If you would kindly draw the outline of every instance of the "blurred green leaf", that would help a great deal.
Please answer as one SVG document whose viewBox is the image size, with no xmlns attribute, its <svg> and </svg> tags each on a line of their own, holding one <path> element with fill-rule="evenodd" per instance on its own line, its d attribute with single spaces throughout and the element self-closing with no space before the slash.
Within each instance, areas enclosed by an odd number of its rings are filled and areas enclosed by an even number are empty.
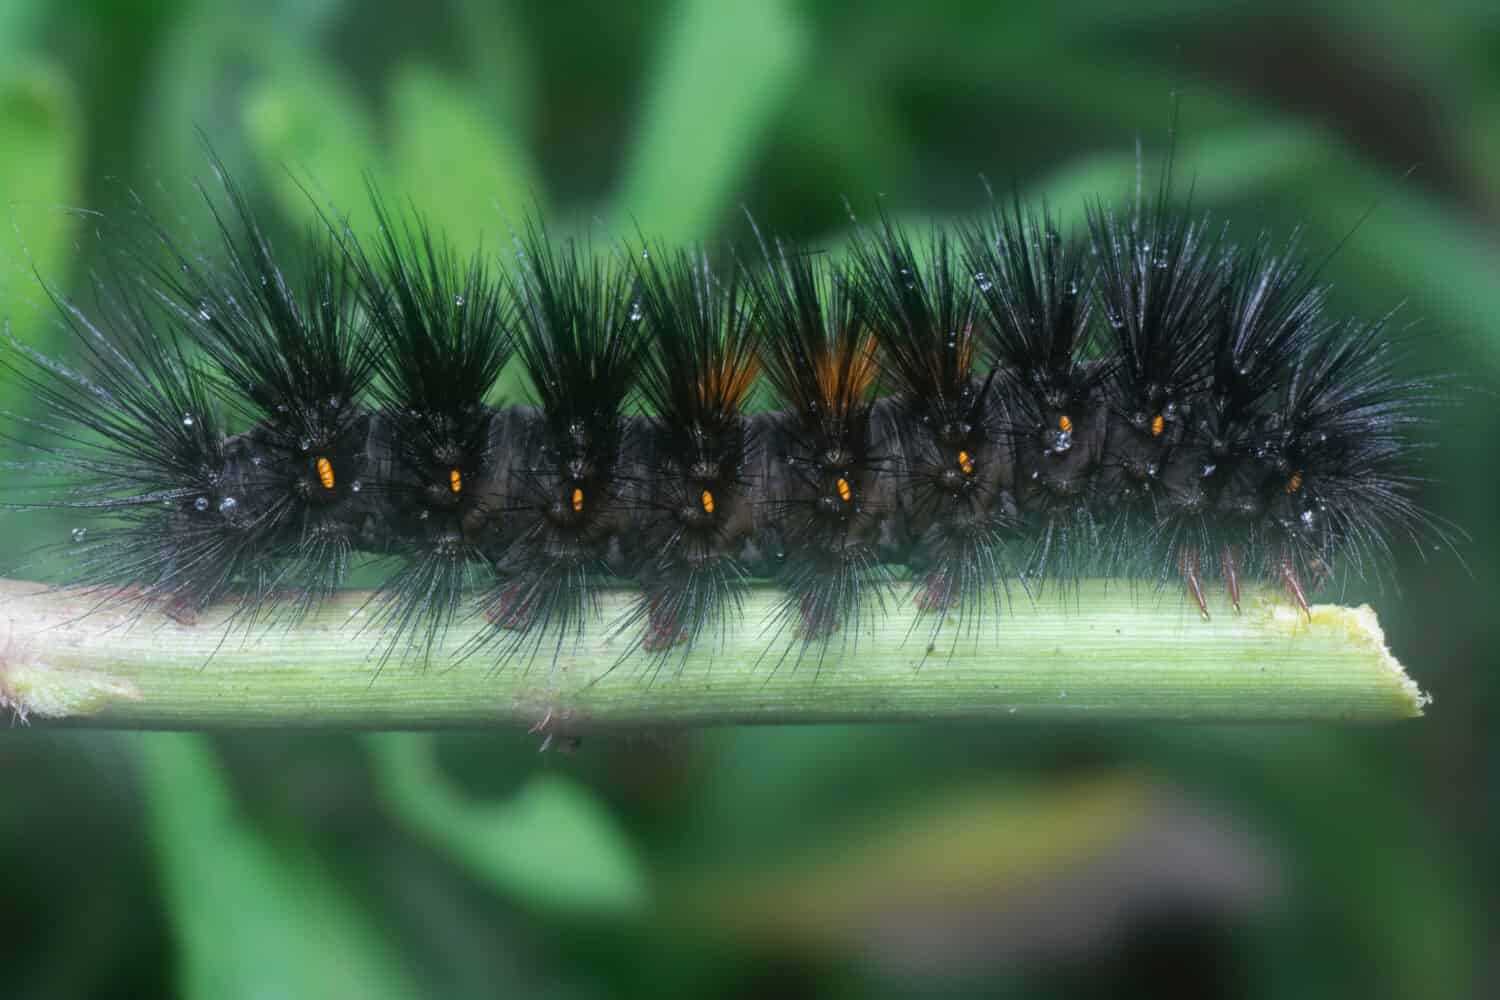
<svg viewBox="0 0 1500 1000">
<path fill-rule="evenodd" d="M 1171 729 L 1159 727 L 1130 733 L 1134 756 L 1243 807 L 1285 848 L 1284 866 L 1293 879 L 1298 926 L 1261 928 L 1254 953 L 1256 975 L 1266 976 L 1264 996 L 1335 995 L 1410 997 L 1473 997 L 1470 929 L 1475 925 L 1471 887 L 1464 885 L 1463 860 L 1443 850 L 1436 823 L 1406 786 L 1404 773 L 1381 752 L 1391 740 L 1388 734 L 1367 738 L 1319 727 L 1286 727 L 1267 740 L 1266 733 L 1232 727 Z M 1309 974 L 1322 974 L 1323 981 L 1308 982 Z"/>
<path fill-rule="evenodd" d="M 409 65 L 396 76 L 391 93 L 391 113 L 394 135 L 391 163 L 395 197 L 416 204 L 436 231 L 445 233 L 462 254 L 484 243 L 492 247 L 499 244 L 505 213 L 527 212 L 542 196 L 530 156 L 520 142 L 477 106 L 464 90 L 429 70 Z"/>
<path fill-rule="evenodd" d="M 310 64 L 290 64 L 256 88 L 245 102 L 244 122 L 248 140 L 281 207 L 290 218 L 316 223 L 320 210 L 335 218 L 369 219 L 365 182 L 367 174 L 380 183 L 374 125 L 364 108 L 341 81 Z"/>
<path fill-rule="evenodd" d="M 539 772 L 507 803 L 468 802 L 442 772 L 431 734 L 391 734 L 372 736 L 370 742 L 385 797 L 403 821 L 496 888 L 542 906 L 578 911 L 621 913 L 641 910 L 648 901 L 647 877 L 634 848 L 615 821 L 586 788 L 564 775 Z"/>
<path fill-rule="evenodd" d="M 617 229 L 629 229 L 634 219 L 663 241 L 702 238 L 724 210 L 745 171 L 749 168 L 767 124 L 788 98 L 803 69 L 807 49 L 804 27 L 796 11 L 782 0 L 727 4 L 714 0 L 678 0 L 646 93 L 643 114 L 616 204 L 614 220 Z"/>
<path fill-rule="evenodd" d="M 357 901 L 346 894 L 304 845 L 274 846 L 236 814 L 231 792 L 211 744 L 205 738 L 186 734 L 153 734 L 136 737 L 147 793 L 148 818 L 181 955 L 181 986 L 184 997 L 213 999 L 309 997 L 376 999 L 420 996 L 398 959 L 399 949 L 380 932 Z"/>
<path fill-rule="evenodd" d="M 24 62 L 0 71 L 0 222 L 0 301 L 15 336 L 30 341 L 32 331 L 52 314 L 52 307 L 37 279 L 61 288 L 67 287 L 71 245 L 79 221 L 75 210 L 82 200 L 83 154 L 83 118 L 70 81 L 50 66 Z M 0 390 L 0 407 L 10 408 L 15 385 L 7 379 Z"/>
<path fill-rule="evenodd" d="M 8 59 L 14 58 L 14 53 L 24 50 L 31 42 L 39 27 L 48 4 L 46 0 L 9 0 L 0 6 L 0 57 Z"/>
<path fill-rule="evenodd" d="M 509 0 L 457 0 L 457 9 L 462 15 L 454 19 L 456 42 L 469 54 L 470 72 L 476 82 L 475 90 L 487 99 L 490 110 L 502 125 L 520 135 L 530 129 L 535 108 L 536 84 L 534 77 L 534 54 L 523 32 L 517 5 Z"/>
</svg>

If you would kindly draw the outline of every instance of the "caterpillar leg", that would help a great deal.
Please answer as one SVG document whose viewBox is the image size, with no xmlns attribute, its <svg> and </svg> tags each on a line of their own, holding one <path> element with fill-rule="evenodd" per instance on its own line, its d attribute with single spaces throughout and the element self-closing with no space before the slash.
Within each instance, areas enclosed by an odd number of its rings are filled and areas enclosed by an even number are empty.
<svg viewBox="0 0 1500 1000">
<path fill-rule="evenodd" d="M 1294 564 L 1290 557 L 1284 557 L 1281 563 L 1280 573 L 1283 586 L 1289 596 L 1293 599 L 1310 621 L 1311 617 L 1310 607 L 1305 589 Z"/>
<path fill-rule="evenodd" d="M 650 606 L 645 634 L 642 640 L 642 648 L 648 651 L 660 651 L 687 640 L 687 635 L 670 603 L 659 599 L 652 599 Z"/>
<path fill-rule="evenodd" d="M 1178 568 L 1189 594 L 1194 600 L 1203 619 L 1207 620 L 1210 617 L 1200 573 L 1199 559 L 1196 550 L 1184 549 L 1179 553 Z"/>
<path fill-rule="evenodd" d="M 495 602 L 485 610 L 485 618 L 493 625 L 506 630 L 521 631 L 528 629 L 535 620 L 538 602 L 534 591 L 529 590 L 524 582 L 516 582 L 505 588 Z"/>
<path fill-rule="evenodd" d="M 925 612 L 943 611 L 949 607 L 952 599 L 952 588 L 947 574 L 941 571 L 935 571 L 925 577 L 922 591 L 917 595 L 915 603 L 920 611 Z"/>
<path fill-rule="evenodd" d="M 1221 553 L 1221 560 L 1225 589 L 1236 612 L 1241 610 L 1241 588 L 1239 570 L 1236 550 L 1231 546 L 1226 546 Z"/>
<path fill-rule="evenodd" d="M 162 613 L 179 625 L 190 627 L 194 626 L 198 623 L 199 615 L 199 609 L 195 601 L 187 595 L 177 594 L 165 602 L 162 609 Z"/>
<path fill-rule="evenodd" d="M 803 596 L 800 602 L 800 625 L 796 633 L 797 637 L 808 640 L 823 638 L 831 635 L 839 630 L 840 624 L 816 594 L 808 594 Z"/>
</svg>

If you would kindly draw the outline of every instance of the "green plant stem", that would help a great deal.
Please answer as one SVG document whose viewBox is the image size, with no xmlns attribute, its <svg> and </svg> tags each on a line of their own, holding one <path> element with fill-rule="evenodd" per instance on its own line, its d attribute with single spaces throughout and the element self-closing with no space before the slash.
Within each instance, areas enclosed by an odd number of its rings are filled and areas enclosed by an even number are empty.
<svg viewBox="0 0 1500 1000">
<path fill-rule="evenodd" d="M 1372 610 L 1319 604 L 1308 619 L 1275 592 L 1247 590 L 1242 613 L 1218 607 L 1208 622 L 1175 593 L 1146 590 L 1118 581 L 1088 581 L 1075 591 L 1033 601 L 1015 594 L 1004 617 L 967 636 L 950 623 L 933 643 L 930 616 L 921 616 L 904 600 L 851 650 L 837 635 L 820 666 L 815 644 L 798 660 L 799 642 L 783 660 L 763 629 L 781 599 L 770 587 L 752 587 L 744 599 L 744 621 L 717 650 L 673 651 L 656 672 L 641 653 L 619 663 L 624 641 L 601 624 L 576 646 L 569 640 L 553 664 L 550 639 L 531 663 L 497 667 L 492 653 L 435 658 L 426 668 L 394 658 L 380 668 L 364 592 L 346 593 L 297 625 L 226 626 L 224 615 L 210 612 L 192 626 L 112 607 L 91 611 L 98 599 L 0 580 L 0 616 L 7 626 L 0 662 L 0 701 L 31 723 L 52 720 L 118 727 L 201 728 L 248 726 L 411 728 L 542 723 L 565 730 L 600 725 L 686 725 L 939 719 L 1266 721 L 1308 720 L 1377 721 L 1417 717 L 1426 699 L 1388 651 Z M 455 624 L 444 650 L 456 651 L 486 624 L 478 619 Z M 633 595 L 621 590 L 604 596 L 603 622 L 614 620 Z"/>
</svg>

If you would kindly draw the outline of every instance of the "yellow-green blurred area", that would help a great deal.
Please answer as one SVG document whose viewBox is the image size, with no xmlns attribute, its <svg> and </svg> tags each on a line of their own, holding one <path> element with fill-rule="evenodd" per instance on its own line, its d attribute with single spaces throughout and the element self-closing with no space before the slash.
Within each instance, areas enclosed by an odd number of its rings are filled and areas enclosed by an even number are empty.
<svg viewBox="0 0 1500 1000">
<path fill-rule="evenodd" d="M 537 734 L 148 736 L 11 729 L 0 736 L 0 995 L 7 997 L 926 997 L 1483 997 L 1500 995 L 1496 902 L 1500 793 L 1495 393 L 1500 352 L 1500 5 L 1448 2 L 1221 3 L 1181 0 L 1049 3 L 660 0 L 644 3 L 296 0 L 0 0 L 0 309 L 18 339 L 69 355 L 35 275 L 74 295 L 120 248 L 94 235 L 138 196 L 185 234 L 208 230 L 194 183 L 208 179 L 206 137 L 285 246 L 329 206 L 360 223 L 366 178 L 421 209 L 458 244 L 501 247 L 532 205 L 561 228 L 685 239 L 746 238 L 743 205 L 770 231 L 837 246 L 851 205 L 914 219 L 963 217 L 986 203 L 979 174 L 1079 220 L 1084 197 L 1129 195 L 1140 148 L 1149 184 L 1177 113 L 1177 184 L 1241 233 L 1302 231 L 1307 252 L 1324 257 L 1339 309 L 1371 318 L 1395 309 L 1424 369 L 1452 375 L 1431 453 L 1425 503 L 1465 531 L 1452 551 L 1398 550 L 1389 585 L 1343 595 L 1375 603 L 1395 651 L 1437 700 L 1423 721 L 1382 729 L 957 726 L 729 730 L 695 734 L 583 732 L 573 752 L 539 752 Z M 9 559 L 69 525 L 11 513 L 0 524 Z M 25 415 L 25 396 L 0 382 L 0 408 Z"/>
</svg>

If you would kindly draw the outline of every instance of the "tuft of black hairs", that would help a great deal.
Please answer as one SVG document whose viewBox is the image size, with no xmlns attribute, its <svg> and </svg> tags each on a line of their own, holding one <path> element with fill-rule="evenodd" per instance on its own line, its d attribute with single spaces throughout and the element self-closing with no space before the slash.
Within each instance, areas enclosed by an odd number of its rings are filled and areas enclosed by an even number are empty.
<svg viewBox="0 0 1500 1000">
<path fill-rule="evenodd" d="M 1327 580 L 1341 561 L 1356 577 L 1378 580 L 1394 559 L 1393 542 L 1402 535 L 1422 550 L 1435 541 L 1451 545 L 1446 528 L 1418 505 L 1420 447 L 1414 434 L 1425 426 L 1438 399 L 1437 384 L 1432 378 L 1402 374 L 1412 367 L 1406 350 L 1387 330 L 1388 320 L 1372 323 L 1347 321 L 1332 325 L 1292 363 L 1272 416 L 1266 422 L 1256 456 L 1274 472 L 1267 488 L 1266 541 L 1252 570 L 1265 579 L 1278 579 L 1305 610 L 1309 591 Z"/>
<path fill-rule="evenodd" d="M 528 377 L 535 409 L 512 417 L 507 481 L 507 545 L 497 563 L 500 578 L 483 599 L 487 615 L 495 628 L 485 641 L 499 644 L 505 660 L 520 653 L 535 653 L 547 636 L 555 637 L 553 661 L 567 640 L 578 641 L 589 621 L 600 618 L 598 594 L 612 570 L 619 571 L 631 542 L 623 537 L 628 512 L 640 503 L 643 486 L 637 469 L 624 458 L 633 430 L 625 412 L 637 385 L 643 361 L 642 311 L 627 271 L 612 267 L 575 239 L 555 245 L 544 227 L 532 221 L 518 242 L 518 273 L 511 283 L 512 296 L 519 304 L 519 354 Z"/>
<path fill-rule="evenodd" d="M 881 349 L 884 382 L 893 388 L 900 417 L 895 476 L 905 483 L 906 506 L 900 513 L 907 524 L 914 596 L 919 606 L 932 614 L 934 636 L 950 612 L 958 616 L 959 634 L 973 634 L 982 618 L 998 618 L 1010 576 L 1001 550 L 1015 523 L 1007 418 L 993 371 L 983 372 L 983 334 L 975 284 L 963 267 L 958 247 L 944 230 L 932 230 L 920 255 L 906 232 L 882 212 L 875 228 L 857 230 L 849 247 L 852 267 L 871 312 L 872 329 Z"/>
<path fill-rule="evenodd" d="M 620 629 L 640 628 L 639 647 L 659 654 L 681 643 L 685 655 L 707 632 L 716 631 L 721 641 L 738 617 L 747 574 L 736 555 L 754 529 L 752 453 L 761 443 L 743 412 L 760 367 L 756 338 L 738 267 L 715 273 L 702 249 L 654 250 L 644 246 L 635 260 L 641 305 L 652 343 L 642 374 L 642 393 L 649 410 L 650 441 L 644 448 L 650 483 L 641 528 L 646 556 L 636 574 L 643 594 L 619 625 Z"/>
<path fill-rule="evenodd" d="M 843 268 L 818 255 L 779 244 L 764 247 L 765 267 L 749 272 L 754 292 L 754 326 L 761 340 L 760 357 L 775 400 L 783 408 L 775 422 L 776 451 L 785 457 L 774 467 L 786 471 L 764 486 L 766 513 L 777 530 L 777 546 L 787 554 L 776 579 L 786 592 L 772 623 L 777 633 L 790 630 L 800 658 L 815 641 L 820 664 L 835 633 L 846 637 L 846 647 L 856 644 L 860 632 L 886 613 L 885 596 L 892 584 L 890 570 L 880 561 L 877 546 L 881 514 L 895 505 L 889 480 L 880 475 L 889 462 L 874 434 L 872 422 L 873 395 L 879 373 L 877 346 L 858 287 Z"/>
<path fill-rule="evenodd" d="M 1093 255 L 1097 259 L 1096 298 L 1108 329 L 1109 349 L 1114 361 L 1107 389 L 1110 417 L 1096 489 L 1102 494 L 1100 508 L 1108 508 L 1103 534 L 1108 546 L 1100 563 L 1105 572 L 1166 580 L 1177 568 L 1169 558 L 1151 558 L 1156 549 L 1137 544 L 1156 528 L 1175 484 L 1167 483 L 1165 474 L 1183 445 L 1187 407 L 1210 384 L 1214 357 L 1213 324 L 1222 294 L 1226 272 L 1221 233 L 1187 207 L 1172 205 L 1168 168 L 1155 199 L 1138 200 L 1127 213 L 1113 212 L 1097 202 L 1088 209 Z"/>
<path fill-rule="evenodd" d="M 43 498 L 25 507 L 103 514 L 109 520 L 71 530 L 66 584 L 83 588 L 102 604 L 161 609 L 185 622 L 207 607 L 225 601 L 241 616 L 258 613 L 270 596 L 274 564 L 256 544 L 255 516 L 242 501 L 244 481 L 235 474 L 226 440 L 224 415 L 210 381 L 172 312 L 137 286 L 95 275 L 91 283 L 95 318 L 49 290 L 81 356 L 81 366 L 69 367 L 8 337 L 0 365 L 18 379 L 41 414 L 35 419 L 16 418 L 26 434 L 6 436 L 34 456 Z"/>
<path fill-rule="evenodd" d="M 510 306 L 483 250 L 463 259 L 419 217 L 396 218 L 375 192 L 371 195 L 380 237 L 369 251 L 351 236 L 346 241 L 364 286 L 364 301 L 379 354 L 374 396 L 381 408 L 374 431 L 382 456 L 377 485 L 385 523 L 381 525 L 385 549 L 401 563 L 376 593 L 373 626 L 388 633 L 388 651 L 400 640 L 424 657 L 433 650 L 467 602 L 491 578 L 489 545 L 498 533 L 493 523 L 502 513 L 490 483 L 497 473 L 492 437 L 499 427 L 489 399 L 514 350 Z"/>
<path fill-rule="evenodd" d="M 234 414 L 254 428 L 229 445 L 244 490 L 238 500 L 243 530 L 277 568 L 270 576 L 274 606 L 290 605 L 293 622 L 336 592 L 346 579 L 357 543 L 359 482 L 370 474 L 369 417 L 361 402 L 374 376 L 375 362 L 358 305 L 359 285 L 343 252 L 327 235 L 309 234 L 302 244 L 302 280 L 291 279 L 259 222 L 247 198 L 215 158 L 214 166 L 227 206 L 203 191 L 224 251 L 216 267 L 186 253 L 163 227 L 151 223 L 168 260 L 149 277 L 154 291 L 179 318 L 183 328 L 212 366 L 214 389 Z"/>
<path fill-rule="evenodd" d="M 1246 572 L 1262 575 L 1270 558 L 1265 529 L 1268 503 L 1287 480 L 1265 447 L 1265 435 L 1279 420 L 1284 398 L 1300 359 L 1331 332 L 1324 315 L 1326 292 L 1301 254 L 1295 237 L 1279 248 L 1265 234 L 1243 250 L 1223 249 L 1222 282 L 1205 337 L 1210 350 L 1208 380 L 1184 410 L 1183 434 L 1163 473 L 1164 501 L 1157 509 L 1157 523 L 1143 543 L 1152 552 L 1149 563 L 1160 568 L 1175 565 L 1202 612 L 1207 613 L 1201 585 L 1206 578 L 1220 578 L 1233 606 L 1240 607 L 1240 577 Z"/>
<path fill-rule="evenodd" d="M 1102 541 L 1091 488 L 1102 462 L 1111 415 L 1107 388 L 1114 375 L 1114 363 L 1099 358 L 1093 304 L 1093 278 L 1084 241 L 1062 236 L 1056 219 L 1045 210 L 1027 210 L 1016 196 L 1008 206 L 993 203 L 989 216 L 964 230 L 966 264 L 972 275 L 985 321 L 988 352 L 1007 402 L 1005 430 L 1015 465 L 1015 495 L 1024 515 L 1025 552 L 1021 573 L 1028 586 L 1042 587 L 1052 576 L 1074 584 L 1096 564 Z"/>
</svg>

